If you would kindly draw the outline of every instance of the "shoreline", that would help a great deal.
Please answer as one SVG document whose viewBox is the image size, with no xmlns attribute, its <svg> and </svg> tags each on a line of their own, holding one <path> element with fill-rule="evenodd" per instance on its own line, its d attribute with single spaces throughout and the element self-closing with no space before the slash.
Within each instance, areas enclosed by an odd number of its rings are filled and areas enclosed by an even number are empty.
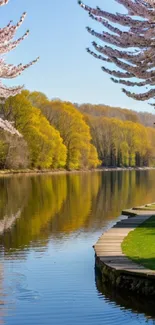
<svg viewBox="0 0 155 325">
<path fill-rule="evenodd" d="M 44 170 L 36 169 L 23 169 L 11 170 L 13 169 L 5 170 L 0 170 L 0 177 L 6 176 L 23 175 L 46 175 L 69 174 L 73 174 L 86 173 L 91 172 L 89 173 L 96 172 L 103 172 L 114 171 L 112 172 L 121 171 L 131 171 L 135 170 L 136 171 L 140 171 L 155 170 L 155 167 L 102 167 L 98 168 L 90 169 L 72 170 L 60 169 L 54 170 L 50 170 L 42 169 Z"/>
<path fill-rule="evenodd" d="M 142 225 L 145 221 L 150 219 L 154 214 L 155 211 L 149 209 L 149 204 L 147 209 L 143 206 L 122 211 L 122 214 L 124 217 L 117 221 L 115 225 L 108 230 L 103 233 L 94 246 L 95 254 L 95 263 L 96 269 L 100 271 L 101 276 L 101 280 L 104 285 L 109 284 L 116 290 L 123 290 L 129 293 L 132 293 L 136 295 L 155 297 L 155 270 L 150 269 L 132 260 L 125 255 L 122 250 L 122 244 L 124 240 L 128 235 L 131 232 L 136 228 Z"/>
</svg>

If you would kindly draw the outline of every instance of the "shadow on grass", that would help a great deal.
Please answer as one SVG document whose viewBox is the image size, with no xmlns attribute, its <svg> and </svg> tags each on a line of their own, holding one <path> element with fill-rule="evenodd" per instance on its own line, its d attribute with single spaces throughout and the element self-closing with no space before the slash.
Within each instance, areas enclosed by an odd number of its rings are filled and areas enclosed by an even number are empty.
<svg viewBox="0 0 155 325">
<path fill-rule="evenodd" d="M 127 258 L 137 264 L 142 266 L 153 271 L 155 271 L 155 257 L 143 258 L 136 256 L 131 256 Z"/>
</svg>

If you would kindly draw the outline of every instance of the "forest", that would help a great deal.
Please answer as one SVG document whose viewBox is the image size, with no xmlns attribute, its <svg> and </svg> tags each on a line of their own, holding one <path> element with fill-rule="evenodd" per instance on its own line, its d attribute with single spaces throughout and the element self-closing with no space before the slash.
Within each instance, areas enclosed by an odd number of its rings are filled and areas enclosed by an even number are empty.
<svg viewBox="0 0 155 325">
<path fill-rule="evenodd" d="M 58 100 L 49 100 L 45 94 L 36 91 L 32 92 L 24 90 L 14 97 L 9 97 L 5 102 L 0 104 L 0 118 L 9 121 L 12 126 L 18 130 L 19 134 L 12 134 L 4 129 L 0 129 L 0 169 L 48 169 L 55 170 L 59 169 L 76 170 L 80 170 L 91 169 L 99 167 L 132 167 L 155 166 L 155 130 L 153 127 L 154 115 L 149 113 L 139 113 L 131 110 L 111 107 L 103 105 L 95 105 L 87 104 L 79 105 L 75 103 L 65 102 Z"/>
</svg>

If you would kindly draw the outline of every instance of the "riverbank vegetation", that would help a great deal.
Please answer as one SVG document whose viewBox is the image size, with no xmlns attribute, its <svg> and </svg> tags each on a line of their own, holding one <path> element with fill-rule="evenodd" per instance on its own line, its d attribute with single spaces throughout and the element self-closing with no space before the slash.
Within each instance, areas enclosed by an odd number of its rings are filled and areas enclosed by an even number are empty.
<svg viewBox="0 0 155 325">
<path fill-rule="evenodd" d="M 43 94 L 39 92 L 30 92 L 25 89 L 21 94 L 6 100 L 5 104 L 0 104 L 0 116 L 4 119 L 9 120 L 22 136 L 12 135 L 3 130 L 0 131 L 0 169 L 10 168 L 15 169 L 20 168 L 59 169 L 61 168 L 70 170 L 87 169 L 96 168 L 97 166 L 116 167 L 133 167 L 154 166 L 155 162 L 154 158 L 155 154 L 155 131 L 151 125 L 151 120 L 153 124 L 153 115 L 146 113 L 138 113 L 126 109 L 112 108 L 102 105 L 93 106 L 88 104 L 82 105 L 73 104 L 69 102 L 65 102 L 58 100 L 50 100 Z"/>
</svg>

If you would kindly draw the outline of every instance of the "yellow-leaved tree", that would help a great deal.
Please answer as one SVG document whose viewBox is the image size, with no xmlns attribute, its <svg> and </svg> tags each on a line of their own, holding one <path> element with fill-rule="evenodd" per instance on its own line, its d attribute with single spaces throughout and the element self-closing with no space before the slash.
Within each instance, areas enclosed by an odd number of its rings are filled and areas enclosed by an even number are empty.
<svg viewBox="0 0 155 325">
<path fill-rule="evenodd" d="M 30 167 L 48 168 L 52 167 L 53 168 L 64 167 L 66 164 L 66 148 L 61 137 L 59 132 L 52 126 L 41 112 L 41 111 L 34 107 L 32 105 L 25 95 L 25 91 L 23 93 L 15 97 L 11 97 L 7 100 L 5 104 L 0 107 L 1 111 L 3 114 L 4 118 L 6 118 L 10 121 L 13 121 L 16 129 L 22 134 L 28 145 L 30 157 Z"/>
<path fill-rule="evenodd" d="M 66 165 L 68 169 L 76 169 L 93 167 L 97 167 L 99 163 L 97 152 L 95 147 L 91 143 L 91 138 L 89 126 L 85 123 L 83 115 L 78 111 L 74 107 L 71 103 L 63 103 L 59 101 L 53 101 L 48 104 L 48 106 L 42 109 L 43 112 L 49 121 L 51 125 L 55 126 L 59 131 L 62 138 L 67 148 L 67 163 Z"/>
<path fill-rule="evenodd" d="M 27 98 L 32 102 L 34 106 L 40 108 L 42 112 L 48 120 L 52 126 L 53 126 L 59 131 L 65 145 L 67 149 L 67 158 L 66 165 L 67 169 L 93 168 L 98 166 L 100 164 L 96 148 L 92 145 L 91 140 L 90 130 L 89 126 L 85 123 L 84 117 L 72 104 L 68 102 L 54 101 L 49 101 L 45 95 L 41 93 L 37 92 L 27 93 Z"/>
</svg>

